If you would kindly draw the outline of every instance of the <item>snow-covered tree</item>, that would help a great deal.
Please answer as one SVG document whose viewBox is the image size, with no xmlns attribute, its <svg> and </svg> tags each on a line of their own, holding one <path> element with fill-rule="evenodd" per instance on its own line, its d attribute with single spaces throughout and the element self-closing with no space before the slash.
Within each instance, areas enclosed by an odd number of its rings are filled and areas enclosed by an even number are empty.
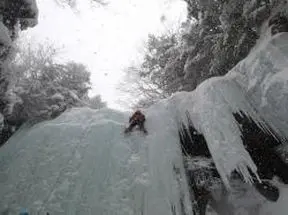
<svg viewBox="0 0 288 215">
<path fill-rule="evenodd" d="M 38 16 L 38 11 L 37 6 L 35 0 L 2 0 L 0 3 L 0 109 L 1 117 L 3 114 L 3 120 L 4 124 L 1 126 L 0 137 L 0 144 L 7 140 L 11 134 L 4 111 L 9 105 L 9 101 L 7 100 L 6 95 L 11 93 L 8 92 L 8 87 L 11 81 L 10 70 L 7 68 L 11 59 L 13 59 L 13 42 L 17 37 L 19 31 L 27 29 L 29 27 L 33 27 L 37 24 Z M 11 94 L 11 98 L 13 97 Z"/>
<path fill-rule="evenodd" d="M 17 24 L 19 24 L 21 30 L 27 29 L 29 27 L 34 27 L 38 22 L 38 11 L 37 7 L 36 2 L 35 0 L 2 0 L 0 4 L 0 13 L 2 17 L 3 24 L 10 30 L 11 35 L 13 39 L 16 37 L 17 33 Z"/>
<path fill-rule="evenodd" d="M 126 74 L 124 84 L 121 83 L 121 89 L 124 91 L 129 93 L 138 98 L 137 106 L 146 107 L 152 104 L 156 101 L 164 98 L 179 90 L 181 86 L 182 71 L 181 67 L 183 67 L 183 54 L 182 47 L 177 34 L 175 33 L 171 33 L 158 36 L 149 34 L 146 46 L 145 54 L 142 62 L 138 65 L 132 65 L 125 70 Z"/>
<path fill-rule="evenodd" d="M 100 95 L 95 95 L 97 96 L 94 96 L 88 99 L 87 102 L 89 107 L 93 109 L 99 109 L 107 106 L 107 103 L 103 101 Z"/>
<path fill-rule="evenodd" d="M 271 12 L 271 6 L 268 1 L 238 1 L 234 0 L 224 1 L 212 1 L 186 0 L 189 12 L 189 19 L 194 20 L 189 33 L 186 37 L 190 52 L 185 65 L 185 79 L 200 79 L 197 84 L 198 84 L 208 77 L 226 74 L 227 72 L 249 53 L 250 49 L 254 46 L 259 35 L 260 27 L 268 18 Z M 195 38 L 195 30 L 198 32 Z M 188 41 L 192 38 L 195 41 Z M 190 33 L 193 37 L 188 37 Z"/>
<path fill-rule="evenodd" d="M 166 97 L 169 96 L 165 94 L 161 88 L 151 81 L 150 76 L 142 76 L 141 73 L 140 69 L 136 66 L 129 66 L 131 67 L 127 68 L 126 67 L 124 80 L 119 84 L 119 89 L 124 92 L 129 94 L 130 95 L 134 98 L 133 101 L 130 101 L 130 106 L 135 107 L 133 106 L 142 107 L 146 107 L 158 100 Z"/>
<path fill-rule="evenodd" d="M 88 91 L 90 88 L 90 73 L 83 64 L 72 62 L 64 64 L 55 63 L 54 58 L 57 53 L 57 49 L 52 46 L 46 46 L 40 45 L 38 48 L 34 49 L 28 46 L 17 54 L 15 59 L 9 67 L 12 81 L 9 85 L 9 89 L 6 94 L 7 104 L 4 113 L 9 123 L 18 126 L 28 120 L 36 118 L 41 119 L 47 119 L 52 118 L 58 115 L 69 107 L 86 105 L 84 101 L 88 98 Z"/>
<path fill-rule="evenodd" d="M 210 77 L 224 75 L 231 69 L 241 60 L 246 57 L 259 38 L 262 24 L 266 22 L 275 8 L 287 4 L 283 1 L 247 1 L 229 0 L 225 1 L 219 0 L 214 1 L 186 0 L 188 9 L 188 17 L 186 22 L 182 23 L 178 34 L 172 33 L 168 33 L 160 36 L 150 35 L 147 40 L 147 47 L 141 65 L 134 65 L 127 69 L 126 90 L 141 99 L 138 105 L 142 106 L 146 106 L 162 98 L 170 95 L 175 92 L 183 90 L 188 91 L 193 90 L 203 81 Z M 279 32 L 288 31 L 287 14 L 283 13 L 278 13 L 274 15 L 269 23 L 272 34 Z"/>
</svg>

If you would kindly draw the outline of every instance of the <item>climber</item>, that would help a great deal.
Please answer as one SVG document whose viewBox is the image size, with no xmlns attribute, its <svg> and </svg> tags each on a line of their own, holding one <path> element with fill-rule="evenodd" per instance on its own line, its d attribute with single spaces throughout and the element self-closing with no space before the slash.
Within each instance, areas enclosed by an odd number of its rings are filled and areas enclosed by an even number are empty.
<svg viewBox="0 0 288 215">
<path fill-rule="evenodd" d="M 145 120 L 145 115 L 139 110 L 137 110 L 129 119 L 129 123 L 130 123 L 129 127 L 125 129 L 125 133 L 131 132 L 135 126 L 138 126 L 140 131 L 142 131 L 146 134 L 148 133 L 145 127 L 144 128 L 144 123 L 146 119 Z"/>
</svg>

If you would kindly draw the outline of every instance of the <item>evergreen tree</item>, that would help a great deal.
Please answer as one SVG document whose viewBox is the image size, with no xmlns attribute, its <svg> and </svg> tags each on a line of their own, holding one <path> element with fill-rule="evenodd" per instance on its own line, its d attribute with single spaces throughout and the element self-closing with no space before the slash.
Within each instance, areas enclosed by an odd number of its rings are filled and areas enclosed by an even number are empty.
<svg viewBox="0 0 288 215">
<path fill-rule="evenodd" d="M 139 105 L 146 106 L 153 103 L 160 98 L 166 97 L 175 92 L 183 90 L 188 91 L 194 90 L 198 85 L 206 79 L 215 76 L 224 75 L 236 65 L 236 64 L 247 56 L 259 37 L 262 25 L 267 21 L 275 8 L 284 7 L 287 3 L 281 0 L 270 1 L 264 0 L 251 0 L 247 1 L 243 0 L 209 0 L 205 1 L 197 0 L 183 0 L 187 2 L 188 14 L 186 22 L 182 23 L 179 33 L 169 34 L 159 36 L 149 35 L 147 42 L 147 49 L 141 65 L 128 69 L 127 75 L 131 78 L 131 73 L 135 73 L 133 76 L 135 80 L 133 91 L 137 91 L 143 93 Z M 282 11 L 273 16 L 269 24 L 272 34 L 285 31 L 288 31 L 287 14 Z M 128 83 L 128 88 L 131 88 Z"/>
</svg>

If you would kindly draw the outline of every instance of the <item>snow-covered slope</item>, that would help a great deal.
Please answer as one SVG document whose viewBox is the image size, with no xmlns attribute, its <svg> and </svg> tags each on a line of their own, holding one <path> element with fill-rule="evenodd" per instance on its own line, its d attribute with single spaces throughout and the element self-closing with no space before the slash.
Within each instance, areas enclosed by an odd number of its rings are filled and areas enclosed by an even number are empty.
<svg viewBox="0 0 288 215">
<path fill-rule="evenodd" d="M 0 212 L 7 210 L 12 214 L 17 214 L 21 208 L 27 208 L 32 214 L 48 212 L 52 214 L 117 214 L 121 215 L 150 214 L 169 214 L 174 207 L 178 215 L 181 212 L 180 195 L 186 196 L 183 200 L 187 208 L 189 205 L 187 189 L 184 178 L 180 188 L 174 172 L 174 166 L 180 169 L 183 177 L 184 170 L 181 163 L 180 151 L 177 147 L 177 133 L 173 132 L 170 120 L 165 116 L 163 121 L 157 119 L 158 112 L 150 112 L 147 125 L 150 132 L 149 136 L 144 136 L 138 131 L 128 136 L 124 136 L 123 132 L 128 116 L 127 114 L 105 109 L 97 111 L 89 109 L 75 109 L 62 115 L 54 120 L 39 124 L 30 129 L 24 128 L 12 137 L 9 141 L 0 151 Z M 163 110 L 162 114 L 167 117 L 167 113 Z"/>
</svg>

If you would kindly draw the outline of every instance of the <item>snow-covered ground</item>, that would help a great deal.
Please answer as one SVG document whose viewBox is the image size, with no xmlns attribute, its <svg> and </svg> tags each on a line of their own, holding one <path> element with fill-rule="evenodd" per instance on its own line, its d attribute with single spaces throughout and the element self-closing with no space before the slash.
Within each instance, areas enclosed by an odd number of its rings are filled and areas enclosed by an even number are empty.
<svg viewBox="0 0 288 215">
<path fill-rule="evenodd" d="M 194 92 L 180 92 L 165 100 L 159 102 L 146 110 L 148 136 L 144 136 L 138 131 L 128 136 L 123 135 L 123 130 L 129 114 L 106 109 L 97 111 L 86 108 L 70 110 L 54 120 L 41 123 L 30 129 L 24 128 L 14 135 L 0 151 L 0 210 L 11 209 L 11 214 L 15 214 L 22 208 L 26 208 L 34 214 L 48 212 L 52 214 L 132 214 L 158 215 L 175 214 L 182 214 L 181 199 L 184 203 L 187 214 L 192 214 L 187 185 L 185 178 L 177 130 L 177 123 L 185 118 L 186 110 L 190 113 L 195 128 L 204 135 L 216 166 L 226 187 L 230 187 L 229 175 L 233 170 L 237 170 L 247 182 L 252 181 L 248 168 L 256 174 L 257 168 L 242 143 L 240 128 L 232 114 L 241 111 L 253 118 L 266 132 L 274 131 L 284 142 L 288 137 L 288 117 L 287 113 L 288 103 L 288 78 L 287 74 L 288 62 L 288 33 L 282 33 L 264 41 L 247 58 L 242 61 L 225 76 L 212 78 L 205 81 Z M 280 184 L 281 192 L 279 202 L 259 205 L 260 214 L 284 215 L 288 209 L 286 202 L 288 195 L 288 188 Z M 243 208 L 240 214 L 247 214 Z M 180 172 L 175 176 L 175 169 Z"/>
</svg>

